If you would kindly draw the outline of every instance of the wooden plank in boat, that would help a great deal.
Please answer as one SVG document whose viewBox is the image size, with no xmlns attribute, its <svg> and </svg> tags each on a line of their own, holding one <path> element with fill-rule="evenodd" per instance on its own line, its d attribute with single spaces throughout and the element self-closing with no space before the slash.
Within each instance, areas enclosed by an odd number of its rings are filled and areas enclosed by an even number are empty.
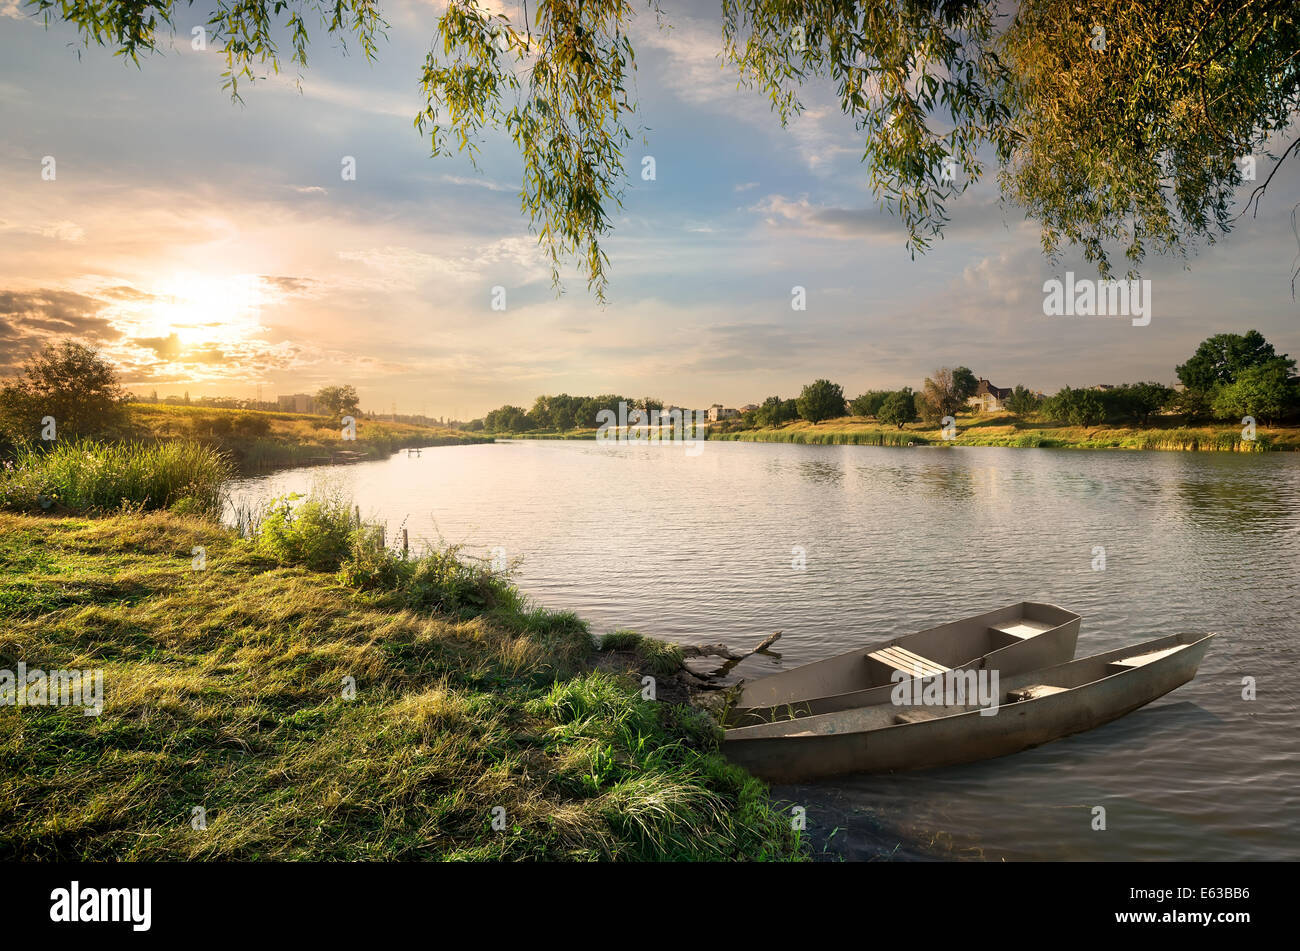
<svg viewBox="0 0 1300 951">
<path fill-rule="evenodd" d="M 1119 666 L 1130 667 L 1139 667 L 1150 663 L 1181 649 L 1181 645 L 1169 648 L 1115 660 L 1111 663 Z"/>
<path fill-rule="evenodd" d="M 1025 640 L 1049 630 L 1055 625 L 1029 619 L 1021 618 L 1016 621 L 992 627 L 993 629 L 1016 637 Z"/>
<path fill-rule="evenodd" d="M 894 645 L 871 653 L 867 656 L 883 664 L 912 676 L 930 676 L 947 672 L 951 669 L 899 646 Z"/>
</svg>

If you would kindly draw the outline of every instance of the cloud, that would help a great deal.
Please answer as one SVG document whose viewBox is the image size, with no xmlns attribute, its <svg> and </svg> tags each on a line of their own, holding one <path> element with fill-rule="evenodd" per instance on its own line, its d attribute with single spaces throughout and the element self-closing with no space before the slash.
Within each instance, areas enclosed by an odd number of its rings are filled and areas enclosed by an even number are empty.
<svg viewBox="0 0 1300 951">
<path fill-rule="evenodd" d="M 129 285 L 121 284 L 112 286 L 107 286 L 95 291 L 99 295 L 121 301 L 142 302 L 151 301 L 156 299 L 154 295 Z"/>
<path fill-rule="evenodd" d="M 367 86 L 357 83 L 351 84 L 324 79 L 317 72 L 300 80 L 286 74 L 273 74 L 265 80 L 274 89 L 299 95 L 304 98 L 326 103 L 334 107 L 356 112 L 400 117 L 410 122 L 423 106 L 418 98 L 409 94 L 392 92 L 381 87 Z"/>
<path fill-rule="evenodd" d="M 880 210 L 816 206 L 805 197 L 790 199 L 778 194 L 771 194 L 750 207 L 750 211 L 762 216 L 764 222 L 769 228 L 796 232 L 803 235 L 839 240 L 879 239 L 883 242 L 901 243 L 907 237 L 902 222 Z"/>
<path fill-rule="evenodd" d="M 1015 251 L 1004 251 L 996 255 L 985 256 L 967 265 L 961 273 L 960 281 L 966 291 L 990 305 L 1005 308 L 1028 307 L 1035 299 L 1041 304 L 1041 279 L 1038 275 L 1043 266 L 1040 256 L 1032 249 Z"/>
<path fill-rule="evenodd" d="M 161 359 L 172 361 L 179 357 L 183 349 L 177 334 L 173 333 L 166 337 L 150 338 L 133 338 L 127 342 L 138 347 L 152 350 Z"/>
<path fill-rule="evenodd" d="M 321 281 L 309 278 L 286 276 L 258 275 L 258 280 L 264 285 L 276 290 L 280 297 L 310 297 L 321 291 L 323 285 Z"/>
<path fill-rule="evenodd" d="M 512 190 L 506 186 L 484 177 L 472 177 L 443 174 L 440 180 L 450 184 L 473 187 L 480 187 L 492 191 L 503 192 Z"/>
<path fill-rule="evenodd" d="M 534 239 L 526 236 L 502 238 L 479 247 L 476 252 L 457 254 L 435 254 L 404 246 L 390 246 L 337 252 L 338 259 L 359 263 L 376 272 L 386 280 L 399 282 L 408 287 L 418 286 L 421 282 L 437 277 L 467 281 L 488 278 L 508 286 L 518 286 L 549 277 L 550 272 Z"/>
<path fill-rule="evenodd" d="M 78 243 L 84 241 L 86 234 L 85 230 L 75 222 L 68 220 L 61 220 L 44 223 L 36 223 L 24 225 L 0 219 L 0 232 L 9 232 L 19 234 L 33 235 L 71 243 Z"/>
<path fill-rule="evenodd" d="M 30 355 L 56 339 L 77 338 L 92 343 L 114 341 L 122 336 L 102 314 L 108 304 L 94 297 L 70 291 L 45 288 L 34 291 L 0 290 L 0 372 L 10 376 Z"/>
</svg>

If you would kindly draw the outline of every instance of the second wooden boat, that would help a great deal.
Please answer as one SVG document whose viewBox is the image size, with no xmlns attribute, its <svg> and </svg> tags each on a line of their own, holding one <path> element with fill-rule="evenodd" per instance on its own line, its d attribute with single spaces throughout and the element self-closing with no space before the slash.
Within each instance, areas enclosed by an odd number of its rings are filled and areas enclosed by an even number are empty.
<svg viewBox="0 0 1300 951">
<path fill-rule="evenodd" d="M 1000 678 L 995 706 L 984 708 L 969 704 L 885 703 L 800 719 L 726 730 L 722 752 L 758 776 L 772 782 L 799 782 L 859 772 L 899 771 L 969 762 L 1013 753 L 1110 722 L 1166 694 L 1193 679 L 1214 633 L 1173 635 L 1048 668 Z"/>
<path fill-rule="evenodd" d="M 1049 603 L 1023 602 L 1003 608 L 864 647 L 745 684 L 727 717 L 728 724 L 737 726 L 804 717 L 888 701 L 899 671 L 909 677 L 927 677 L 954 669 L 998 669 L 1003 677 L 1073 659 L 1081 617 Z"/>
</svg>

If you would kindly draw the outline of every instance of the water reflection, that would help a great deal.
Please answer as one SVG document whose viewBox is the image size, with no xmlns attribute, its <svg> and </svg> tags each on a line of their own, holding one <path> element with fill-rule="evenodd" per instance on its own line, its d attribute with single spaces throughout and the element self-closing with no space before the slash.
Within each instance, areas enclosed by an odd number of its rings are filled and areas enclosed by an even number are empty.
<svg viewBox="0 0 1300 951">
<path fill-rule="evenodd" d="M 1282 488 L 1268 480 L 1256 478 L 1227 481 L 1202 479 L 1179 481 L 1174 487 L 1175 498 L 1182 507 L 1182 515 L 1201 528 L 1223 533 L 1269 533 L 1295 531 L 1294 513 L 1283 496 Z"/>
<path fill-rule="evenodd" d="M 799 466 L 799 472 L 802 479 L 817 485 L 839 485 L 843 481 L 844 469 L 838 461 L 818 460 L 801 462 Z"/>
</svg>

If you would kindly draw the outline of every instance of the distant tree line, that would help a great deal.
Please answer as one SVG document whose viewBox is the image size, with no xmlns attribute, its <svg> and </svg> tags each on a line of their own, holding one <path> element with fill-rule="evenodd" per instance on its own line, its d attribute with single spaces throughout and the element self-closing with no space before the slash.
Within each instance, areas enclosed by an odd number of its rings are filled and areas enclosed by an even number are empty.
<svg viewBox="0 0 1300 951">
<path fill-rule="evenodd" d="M 596 427 L 599 412 L 609 409 L 617 415 L 620 403 L 625 403 L 629 409 L 663 409 L 663 402 L 653 398 L 636 399 L 612 394 L 593 396 L 572 396 L 567 394 L 537 396 L 531 409 L 508 404 L 491 410 L 480 419 L 473 420 L 463 427 L 469 431 L 496 433 L 518 433 L 538 431 L 563 431 Z"/>
<path fill-rule="evenodd" d="M 1146 427 L 1157 415 L 1175 413 L 1190 421 L 1242 419 L 1248 415 L 1265 425 L 1300 416 L 1300 382 L 1295 377 L 1296 361 L 1278 353 L 1256 330 L 1243 334 L 1219 334 L 1205 340 L 1186 363 L 1176 367 L 1182 390 L 1153 380 L 1091 388 L 1065 387 L 1046 398 L 1018 383 L 1000 401 L 1005 411 L 1017 416 L 1066 425 L 1089 426 L 1110 423 Z M 869 418 L 898 429 L 919 420 L 936 425 L 971 408 L 980 380 L 968 366 L 938 367 L 915 392 L 912 388 L 868 390 L 848 400 L 841 385 L 822 378 L 804 386 L 797 397 L 767 396 L 757 407 L 714 426 L 722 431 L 780 427 L 799 420 L 814 424 L 847 415 Z M 495 432 L 559 431 L 596 426 L 596 414 L 603 409 L 617 410 L 621 400 L 631 408 L 662 409 L 663 403 L 650 397 L 638 400 L 612 395 L 577 397 L 562 394 L 538 397 L 531 410 L 505 405 L 466 425 L 467 429 Z"/>
<path fill-rule="evenodd" d="M 1083 426 L 1111 423 L 1146 427 L 1161 414 L 1180 414 L 1186 421 L 1239 420 L 1248 416 L 1265 425 L 1300 417 L 1300 381 L 1295 377 L 1296 360 L 1277 352 L 1255 329 L 1244 334 L 1218 334 L 1202 342 L 1193 356 L 1176 370 L 1182 389 L 1151 381 L 1085 388 L 1065 387 L 1046 398 L 1019 383 L 1000 400 L 1006 413 L 1053 423 Z M 756 409 L 722 425 L 725 430 L 778 427 L 800 419 L 814 424 L 848 414 L 900 428 L 919 420 L 935 425 L 970 409 L 980 381 L 968 367 L 940 367 L 924 380 L 920 389 L 868 390 L 846 401 L 841 386 L 822 378 L 804 387 L 798 398 L 767 397 Z"/>
</svg>

